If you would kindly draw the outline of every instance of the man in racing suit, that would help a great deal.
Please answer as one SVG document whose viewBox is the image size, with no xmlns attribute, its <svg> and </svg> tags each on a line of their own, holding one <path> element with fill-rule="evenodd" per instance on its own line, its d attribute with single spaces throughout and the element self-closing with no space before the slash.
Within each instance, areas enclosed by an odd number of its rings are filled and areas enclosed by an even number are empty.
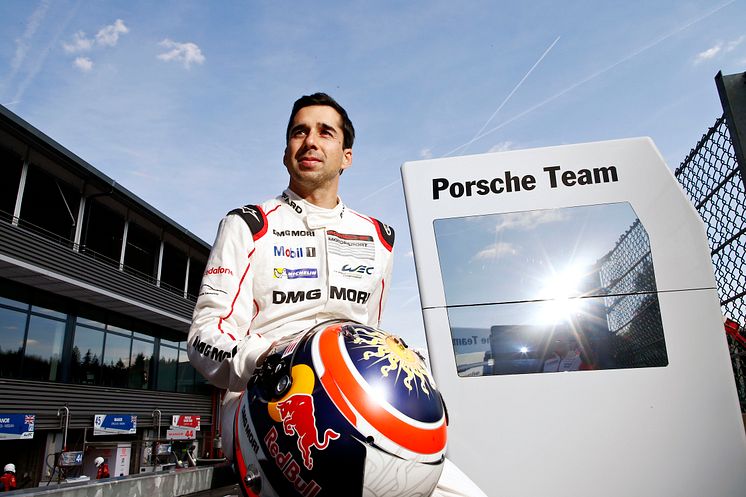
<svg viewBox="0 0 746 497">
<path fill-rule="evenodd" d="M 331 318 L 351 319 L 372 326 L 378 326 L 388 289 L 393 260 L 394 230 L 381 222 L 350 209 L 338 197 L 339 177 L 351 165 L 354 130 L 345 110 L 328 95 L 318 93 L 296 100 L 289 120 L 283 161 L 290 175 L 290 186 L 279 196 L 258 205 L 248 205 L 232 211 L 221 221 L 203 279 L 188 339 L 188 352 L 192 365 L 214 385 L 228 390 L 223 403 L 222 430 L 223 450 L 229 458 L 232 454 L 232 420 L 238 400 L 254 370 L 275 343 Z"/>
</svg>

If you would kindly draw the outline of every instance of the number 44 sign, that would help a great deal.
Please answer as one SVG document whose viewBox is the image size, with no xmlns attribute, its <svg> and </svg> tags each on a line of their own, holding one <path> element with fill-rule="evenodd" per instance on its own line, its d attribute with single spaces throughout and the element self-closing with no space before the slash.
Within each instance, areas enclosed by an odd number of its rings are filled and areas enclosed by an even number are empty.
<svg viewBox="0 0 746 497">
<path fill-rule="evenodd" d="M 173 415 L 171 426 L 166 435 L 167 439 L 174 440 L 192 440 L 196 438 L 196 432 L 200 430 L 200 416 L 188 415 Z"/>
<path fill-rule="evenodd" d="M 173 428 L 166 431 L 166 438 L 170 440 L 194 440 L 196 437 L 196 432 L 194 429 L 182 428 Z"/>
</svg>

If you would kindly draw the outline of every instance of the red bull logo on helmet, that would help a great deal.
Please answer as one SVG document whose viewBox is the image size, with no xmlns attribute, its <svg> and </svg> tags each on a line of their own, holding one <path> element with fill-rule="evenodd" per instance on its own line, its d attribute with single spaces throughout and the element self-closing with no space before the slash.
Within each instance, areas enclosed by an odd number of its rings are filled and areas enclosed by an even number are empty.
<svg viewBox="0 0 746 497">
<path fill-rule="evenodd" d="M 313 467 L 313 459 L 311 453 L 311 448 L 322 450 L 326 449 L 331 440 L 339 439 L 340 434 L 328 428 L 324 433 L 321 441 L 319 441 L 319 434 L 316 426 L 315 409 L 312 396 L 307 394 L 294 394 L 284 401 L 276 403 L 282 421 L 284 433 L 289 436 L 297 435 L 296 444 L 302 456 L 304 465 L 310 471 Z"/>
</svg>

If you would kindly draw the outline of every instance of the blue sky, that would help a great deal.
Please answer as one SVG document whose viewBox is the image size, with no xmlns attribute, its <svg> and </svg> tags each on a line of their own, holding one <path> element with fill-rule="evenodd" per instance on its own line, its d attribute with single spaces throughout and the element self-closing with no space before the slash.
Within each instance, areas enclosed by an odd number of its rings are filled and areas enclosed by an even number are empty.
<svg viewBox="0 0 746 497">
<path fill-rule="evenodd" d="M 219 218 L 237 205 L 260 202 L 279 193 L 288 183 L 281 161 L 285 126 L 291 104 L 298 96 L 319 90 L 329 92 L 347 108 L 357 129 L 353 166 L 342 178 L 342 198 L 355 209 L 387 221 L 397 230 L 395 273 L 383 326 L 419 345 L 425 344 L 399 170 L 401 163 L 415 159 L 650 135 L 671 168 L 675 168 L 722 111 L 712 77 L 721 69 L 726 75 L 746 70 L 746 8 L 743 0 L 726 1 L 534 2 L 445 1 L 288 3 L 284 2 L 157 2 L 49 1 L 7 0 L 0 2 L 0 103 L 210 243 Z"/>
</svg>

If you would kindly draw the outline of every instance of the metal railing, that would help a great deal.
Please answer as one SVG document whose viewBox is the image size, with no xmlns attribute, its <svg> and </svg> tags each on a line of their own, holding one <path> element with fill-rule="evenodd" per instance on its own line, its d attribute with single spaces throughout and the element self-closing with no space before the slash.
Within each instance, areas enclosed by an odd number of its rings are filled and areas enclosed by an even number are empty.
<svg viewBox="0 0 746 497">
<path fill-rule="evenodd" d="M 186 296 L 183 288 L 178 288 L 163 281 L 159 281 L 152 275 L 141 271 L 133 267 L 122 264 L 117 260 L 94 250 L 84 244 L 78 245 L 72 240 L 61 235 L 34 224 L 22 218 L 17 218 L 10 214 L 4 211 L 0 211 L 0 222 L 15 225 L 17 229 L 22 229 L 40 236 L 56 244 L 66 247 L 90 258 L 101 262 L 120 270 L 152 285 L 157 286 L 196 303 L 197 297 L 187 292 Z"/>
</svg>

